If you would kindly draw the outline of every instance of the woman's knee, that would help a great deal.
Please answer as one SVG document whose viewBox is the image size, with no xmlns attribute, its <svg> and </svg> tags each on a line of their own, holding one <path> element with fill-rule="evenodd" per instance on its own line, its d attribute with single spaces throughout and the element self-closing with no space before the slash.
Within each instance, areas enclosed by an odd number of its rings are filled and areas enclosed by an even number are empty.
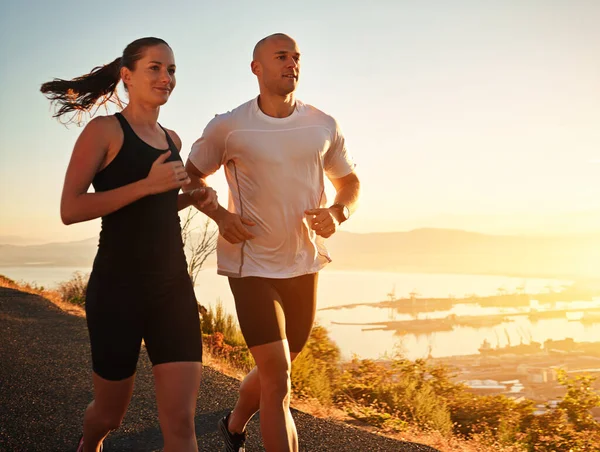
<svg viewBox="0 0 600 452">
<path fill-rule="evenodd" d="M 130 377 L 124 380 L 116 381 L 105 380 L 94 372 L 93 378 L 95 394 L 95 398 L 88 408 L 96 423 L 100 424 L 105 430 L 115 430 L 120 427 L 127 410 L 133 389 L 134 376 Z"/>
<path fill-rule="evenodd" d="M 92 414 L 93 418 L 92 422 L 97 425 L 101 427 L 103 430 L 110 431 L 118 429 L 121 425 L 126 412 L 114 412 L 102 410 L 96 406 L 91 409 L 93 409 Z"/>
<path fill-rule="evenodd" d="M 105 424 L 106 430 L 110 430 L 110 431 L 118 429 L 121 425 L 123 420 L 123 417 L 117 416 L 115 417 L 110 417 L 105 419 Z"/>
<path fill-rule="evenodd" d="M 163 428 L 167 430 L 168 434 L 180 437 L 188 437 L 194 434 L 195 427 L 194 424 L 194 412 L 186 409 L 179 409 L 173 410 L 165 414 L 165 420 Z"/>
</svg>

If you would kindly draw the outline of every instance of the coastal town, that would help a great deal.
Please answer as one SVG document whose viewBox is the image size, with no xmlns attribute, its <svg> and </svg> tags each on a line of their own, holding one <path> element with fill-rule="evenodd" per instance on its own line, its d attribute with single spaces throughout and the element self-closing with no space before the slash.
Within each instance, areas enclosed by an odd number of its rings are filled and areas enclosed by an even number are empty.
<svg viewBox="0 0 600 452">
<path fill-rule="evenodd" d="M 548 340 L 541 344 L 534 342 L 496 348 L 485 341 L 480 348 L 480 353 L 476 355 L 457 356 L 440 358 L 431 358 L 432 362 L 450 367 L 455 371 L 455 381 L 463 383 L 472 393 L 479 395 L 504 395 L 518 401 L 527 399 L 534 401 L 536 409 L 535 414 L 542 414 L 557 404 L 565 394 L 566 388 L 558 381 L 559 369 L 564 370 L 569 377 L 588 375 L 596 378 L 593 388 L 600 391 L 600 342 L 579 343 L 568 338 L 563 340 Z M 592 413 L 596 420 L 600 420 L 600 409 L 593 409 Z"/>
<path fill-rule="evenodd" d="M 521 292 L 504 293 L 483 297 L 472 295 L 463 297 L 419 298 L 415 292 L 404 298 L 396 298 L 392 291 L 385 301 L 332 307 L 327 309 L 353 308 L 359 306 L 377 307 L 403 317 L 410 315 L 411 319 L 395 320 L 389 314 L 390 320 L 351 325 L 361 325 L 364 331 L 393 331 L 397 337 L 412 334 L 426 336 L 433 333 L 453 331 L 458 328 L 473 328 L 500 327 L 523 317 L 532 323 L 549 319 L 559 319 L 581 324 L 586 327 L 600 323 L 600 289 L 588 284 L 576 283 L 559 291 L 531 294 Z M 431 363 L 444 365 L 454 370 L 454 381 L 462 383 L 472 392 L 479 395 L 504 395 L 516 400 L 529 399 L 536 403 L 536 413 L 541 414 L 559 401 L 567 389 L 559 383 L 559 371 L 564 371 L 569 378 L 584 375 L 600 377 L 600 342 L 578 342 L 569 337 L 536 342 L 530 337 L 521 336 L 518 344 L 512 343 L 505 328 L 506 337 L 502 346 L 497 335 L 495 343 L 485 338 L 478 348 L 478 354 L 438 357 L 428 356 Z M 456 304 L 499 308 L 503 312 L 485 315 L 458 315 L 450 312 Z M 600 389 L 600 379 L 594 382 L 595 389 Z M 593 415 L 600 420 L 600 410 Z M 350 323 L 336 322 L 341 325 Z"/>
<path fill-rule="evenodd" d="M 478 355 L 457 356 L 440 358 L 431 358 L 433 362 L 446 365 L 456 370 L 456 380 L 462 382 L 474 392 L 481 394 L 503 394 L 515 398 L 524 397 L 544 404 L 563 396 L 565 389 L 558 383 L 558 370 L 563 369 L 569 375 L 573 376 L 585 374 L 600 377 L 600 342 L 579 343 L 569 339 L 556 341 L 548 339 L 544 344 L 534 343 L 513 345 L 495 349 L 485 340 Z M 600 382 L 596 380 L 596 387 L 600 390 Z"/>
</svg>

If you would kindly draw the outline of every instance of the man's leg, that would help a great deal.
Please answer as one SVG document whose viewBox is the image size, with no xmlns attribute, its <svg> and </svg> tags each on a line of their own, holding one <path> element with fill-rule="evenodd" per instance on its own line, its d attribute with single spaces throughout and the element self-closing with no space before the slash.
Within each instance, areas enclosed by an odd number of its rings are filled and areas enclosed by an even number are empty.
<svg viewBox="0 0 600 452">
<path fill-rule="evenodd" d="M 256 346 L 250 349 L 257 364 L 258 376 L 261 391 L 260 396 L 260 423 L 264 446 L 267 451 L 297 452 L 298 448 L 298 442 L 296 429 L 294 421 L 289 410 L 291 391 L 291 362 L 287 340 Z"/>
<path fill-rule="evenodd" d="M 316 306 L 316 291 L 318 274 L 310 274 L 284 280 L 272 281 L 278 293 L 282 295 L 282 306 L 285 313 L 285 320 L 290 349 L 290 360 L 293 361 L 298 355 L 307 341 L 314 321 Z M 229 418 L 228 428 L 231 433 L 240 433 L 244 431 L 246 425 L 260 407 L 260 398 L 261 386 L 259 372 L 256 366 L 244 379 L 240 386 L 240 396 Z M 238 281 L 232 281 L 232 291 L 236 294 L 241 292 L 241 286 Z M 243 308 L 238 310 L 238 317 L 245 314 Z M 244 295 L 240 293 L 240 302 Z"/>
<path fill-rule="evenodd" d="M 228 427 L 230 432 L 235 433 L 242 433 L 245 429 L 248 422 L 259 410 L 261 389 L 260 386 L 260 379 L 257 367 L 254 367 L 243 380 L 240 387 L 238 400 L 229 418 Z M 290 353 L 291 362 L 297 357 L 299 353 Z"/>
</svg>

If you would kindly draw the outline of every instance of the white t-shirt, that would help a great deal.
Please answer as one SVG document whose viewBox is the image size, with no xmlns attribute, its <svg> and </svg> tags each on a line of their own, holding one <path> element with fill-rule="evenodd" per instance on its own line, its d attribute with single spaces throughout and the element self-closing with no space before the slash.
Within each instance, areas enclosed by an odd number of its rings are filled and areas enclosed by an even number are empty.
<svg viewBox="0 0 600 452">
<path fill-rule="evenodd" d="M 189 159 L 204 175 L 214 174 L 223 164 L 229 188 L 228 210 L 256 222 L 256 226 L 246 226 L 256 238 L 232 245 L 219 235 L 217 246 L 218 274 L 234 277 L 256 276 L 274 278 L 287 278 L 319 271 L 331 260 L 321 238 L 312 231 L 305 210 L 326 206 L 324 176 L 334 179 L 343 177 L 352 172 L 355 166 L 345 148 L 344 139 L 335 120 L 312 106 L 296 101 L 296 110 L 287 118 L 272 118 L 261 111 L 256 98 L 231 111 L 215 117 L 206 127 L 201 138 L 193 144 Z"/>
</svg>

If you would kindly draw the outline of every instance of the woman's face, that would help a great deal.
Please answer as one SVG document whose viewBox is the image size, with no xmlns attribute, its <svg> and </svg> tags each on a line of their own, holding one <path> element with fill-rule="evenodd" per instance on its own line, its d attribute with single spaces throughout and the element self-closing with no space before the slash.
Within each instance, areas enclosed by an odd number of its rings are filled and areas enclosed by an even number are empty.
<svg viewBox="0 0 600 452">
<path fill-rule="evenodd" d="M 135 64 L 133 72 L 127 68 L 123 68 L 121 74 L 123 81 L 127 88 L 129 95 L 131 101 L 139 101 L 153 105 L 159 106 L 166 103 L 176 84 L 175 75 L 175 65 L 173 51 L 166 45 L 160 44 L 146 48 L 142 57 Z"/>
</svg>

